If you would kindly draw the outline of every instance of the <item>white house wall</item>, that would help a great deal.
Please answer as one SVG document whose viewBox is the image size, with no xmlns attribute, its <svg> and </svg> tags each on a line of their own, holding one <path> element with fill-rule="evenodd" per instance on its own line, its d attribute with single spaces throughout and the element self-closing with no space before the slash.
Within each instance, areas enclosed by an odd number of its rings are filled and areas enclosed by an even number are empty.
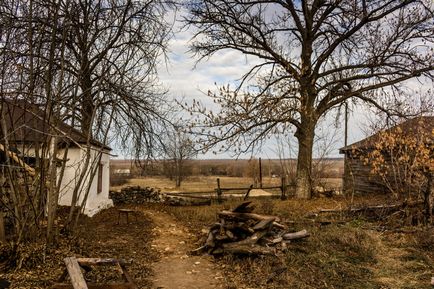
<svg viewBox="0 0 434 289">
<path fill-rule="evenodd" d="M 114 205 L 111 199 L 109 199 L 109 161 L 110 159 L 108 153 L 103 153 L 101 157 L 101 162 L 103 171 L 102 174 L 102 189 L 100 193 L 97 192 L 98 186 L 98 175 L 99 165 L 91 184 L 91 188 L 89 193 L 85 210 L 85 214 L 92 216 L 101 210 L 110 207 Z M 97 153 L 93 156 L 96 157 Z"/>
<path fill-rule="evenodd" d="M 98 183 L 98 165 L 97 158 L 99 153 L 94 147 L 91 151 L 91 160 L 86 169 L 86 176 L 80 185 L 79 182 L 80 174 L 84 168 L 86 157 L 86 150 L 79 148 L 69 148 L 68 151 L 67 162 L 62 180 L 59 198 L 59 204 L 62 205 L 70 206 L 71 204 L 73 192 L 75 187 L 80 186 L 78 191 L 79 197 L 77 205 L 81 205 L 88 188 L 92 166 L 97 166 L 95 174 L 92 180 L 84 212 L 87 215 L 92 216 L 103 209 L 113 206 L 111 199 L 109 199 L 109 156 L 108 152 L 103 152 L 101 158 L 101 164 L 103 165 L 102 182 L 102 188 L 101 193 L 97 193 Z M 60 150 L 58 156 L 61 160 L 63 157 L 64 150 Z"/>
</svg>

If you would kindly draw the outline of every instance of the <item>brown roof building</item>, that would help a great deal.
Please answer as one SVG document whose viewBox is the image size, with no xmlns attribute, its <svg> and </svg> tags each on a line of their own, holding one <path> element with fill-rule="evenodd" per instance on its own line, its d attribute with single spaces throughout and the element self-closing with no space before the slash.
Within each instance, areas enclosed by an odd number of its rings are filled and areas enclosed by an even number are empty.
<svg viewBox="0 0 434 289">
<path fill-rule="evenodd" d="M 372 166 L 366 160 L 366 156 L 375 149 L 377 149 L 377 144 L 381 141 L 381 137 L 386 133 L 391 133 L 401 138 L 405 138 L 410 137 L 416 140 L 422 141 L 431 150 L 433 150 L 434 144 L 434 116 L 422 116 L 408 120 L 389 129 L 377 133 L 362 140 L 349 145 L 340 149 L 339 152 L 345 155 L 345 160 L 343 182 L 343 188 L 344 192 L 357 192 L 361 193 L 384 192 L 391 189 L 385 185 L 384 178 L 372 173 Z M 391 160 L 387 153 L 383 152 L 385 162 L 390 162 Z M 431 157 L 434 157 L 434 151 L 431 151 Z"/>
<path fill-rule="evenodd" d="M 55 134 L 60 138 L 60 143 L 67 143 L 72 146 L 76 146 L 78 144 L 87 144 L 87 136 L 82 133 L 78 130 L 65 122 L 57 121 L 55 127 L 50 125 L 50 123 L 46 118 L 45 108 L 28 102 L 24 100 L 2 100 L 1 102 L 5 117 L 8 142 L 19 144 L 30 144 L 38 142 L 45 142 L 49 136 Z M 92 137 L 89 141 L 90 144 L 107 150 L 111 150 L 108 146 L 103 144 Z M 0 134 L 3 140 L 4 138 L 3 134 L 1 129 Z"/>
</svg>

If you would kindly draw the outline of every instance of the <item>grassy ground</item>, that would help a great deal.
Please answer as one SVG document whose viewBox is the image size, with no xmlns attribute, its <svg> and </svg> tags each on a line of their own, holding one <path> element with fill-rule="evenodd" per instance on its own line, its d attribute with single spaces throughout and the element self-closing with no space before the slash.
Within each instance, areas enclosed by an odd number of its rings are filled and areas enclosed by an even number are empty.
<svg viewBox="0 0 434 289">
<path fill-rule="evenodd" d="M 281 201 L 277 199 L 265 198 L 254 199 L 256 213 L 277 215 L 293 230 L 307 229 L 312 235 L 307 239 L 291 243 L 287 252 L 271 257 L 244 257 L 226 256 L 215 259 L 218 265 L 224 273 L 224 279 L 229 289 L 312 288 L 431 288 L 430 281 L 434 271 L 434 229 L 425 227 L 400 227 L 401 233 L 383 219 L 369 220 L 364 215 L 353 215 L 339 214 L 323 216 L 318 213 L 319 209 L 346 208 L 350 206 L 370 205 L 388 202 L 385 196 L 364 197 L 356 196 L 352 198 L 339 197 Z M 13 281 L 13 288 L 48 288 L 58 277 L 64 267 L 62 260 L 65 256 L 113 257 L 134 258 L 134 262 L 129 270 L 141 288 L 151 288 L 150 277 L 150 267 L 157 257 L 152 253 L 150 238 L 153 224 L 144 219 L 130 224 L 116 225 L 117 213 L 114 208 L 102 212 L 93 218 L 84 220 L 81 229 L 84 230 L 83 238 L 63 239 L 59 247 L 47 251 L 42 243 L 40 248 L 28 248 L 21 254 L 24 261 L 20 271 L 11 270 L 5 274 L 0 271 L 0 277 Z M 160 204 L 150 204 L 143 207 L 166 211 L 188 227 L 197 235 L 197 246 L 203 245 L 204 234 L 210 225 L 216 221 L 216 213 L 223 209 L 231 209 L 241 201 L 233 199 L 221 204 L 199 207 L 171 207 Z M 333 221 L 328 225 L 318 224 L 319 219 Z M 89 276 L 91 278 L 100 278 L 103 272 Z M 118 277 L 118 272 L 109 272 Z M 104 275 L 105 279 L 113 277 Z M 410 235 L 407 230 L 414 231 Z"/>
<path fill-rule="evenodd" d="M 387 197 L 377 196 L 368 198 L 359 196 L 352 199 L 343 197 L 315 199 L 311 200 L 292 200 L 282 201 L 275 199 L 255 199 L 257 213 L 278 215 L 287 222 L 292 230 L 308 229 L 312 236 L 304 241 L 292 242 L 287 253 L 274 257 L 238 257 L 228 256 L 220 258 L 218 262 L 225 272 L 229 288 L 433 288 L 429 285 L 434 269 L 432 246 L 434 246 L 434 231 L 429 228 L 408 227 L 407 229 L 417 232 L 412 234 L 396 232 L 395 228 L 384 229 L 384 220 L 369 221 L 363 215 L 353 216 L 342 214 L 327 216 L 309 214 L 323 208 L 345 208 L 349 206 L 358 206 L 388 202 Z M 238 201 L 230 201 L 223 204 L 201 207 L 166 207 L 165 210 L 198 232 L 198 246 L 203 240 L 203 231 L 216 220 L 216 212 L 233 207 Z M 321 225 L 313 220 L 326 220 L 337 221 L 329 225 Z"/>
<path fill-rule="evenodd" d="M 91 218 L 83 217 L 76 237 L 60 234 L 57 246 L 47 247 L 44 239 L 34 243 L 27 243 L 20 245 L 15 259 L 9 258 L 12 244 L 0 245 L 0 279 L 4 278 L 13 284 L 9 288 L 20 289 L 34 289 L 51 288 L 61 275 L 65 267 L 63 258 L 72 256 L 83 257 L 114 258 L 120 258 L 128 260 L 133 259 L 134 261 L 127 269 L 139 288 L 152 288 L 151 273 L 151 264 L 159 258 L 151 248 L 152 230 L 153 224 L 146 217 L 140 217 L 134 222 L 118 225 L 118 212 L 114 207 L 99 213 Z M 103 266 L 101 267 L 93 267 L 93 270 L 85 275 L 87 281 L 100 283 L 121 282 L 121 275 L 117 267 Z"/>
<path fill-rule="evenodd" d="M 284 201 L 268 198 L 258 198 L 254 200 L 257 213 L 277 215 L 287 222 L 292 230 L 307 229 L 311 234 L 309 239 L 292 243 L 286 253 L 275 257 L 242 257 L 226 256 L 218 259 L 219 264 L 225 272 L 228 288 L 432 288 L 429 281 L 434 273 L 434 229 L 427 227 L 411 227 L 412 213 L 400 212 L 391 216 L 379 214 L 373 218 L 364 214 L 350 215 L 343 213 L 329 215 L 317 214 L 320 209 L 336 209 L 394 203 L 388 196 L 338 196 L 331 198 L 317 198 L 310 200 L 299 200 L 291 199 Z M 164 207 L 164 210 L 195 230 L 198 236 L 197 247 L 203 244 L 204 233 L 210 225 L 216 221 L 216 215 L 220 210 L 234 207 L 241 200 L 231 199 L 224 203 L 201 207 Z M 213 190 L 216 186 L 216 177 L 195 177 L 185 181 L 179 191 L 199 192 Z M 131 179 L 129 185 L 136 185 L 157 187 L 165 191 L 174 191 L 173 182 L 163 178 Z M 252 179 L 220 177 L 222 187 L 247 187 L 252 183 Z M 331 188 L 336 188 L 342 185 L 340 179 L 324 179 L 322 183 Z M 280 185 L 280 179 L 264 178 L 264 185 Z M 319 225 L 320 220 L 333 221 L 328 225 Z"/>
</svg>

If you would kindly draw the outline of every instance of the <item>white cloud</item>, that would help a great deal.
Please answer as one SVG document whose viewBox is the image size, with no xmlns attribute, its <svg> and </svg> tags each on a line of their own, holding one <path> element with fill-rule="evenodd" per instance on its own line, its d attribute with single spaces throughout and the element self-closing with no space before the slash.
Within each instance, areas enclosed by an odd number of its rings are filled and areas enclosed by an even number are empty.
<svg viewBox="0 0 434 289">
<path fill-rule="evenodd" d="M 247 57 L 239 52 L 232 50 L 219 51 L 210 58 L 197 63 L 197 59 L 189 50 L 189 45 L 194 32 L 190 27 L 190 30 L 177 31 L 169 43 L 168 64 L 162 61 L 158 69 L 159 76 L 163 85 L 168 88 L 170 97 L 177 99 L 184 99 L 187 101 L 194 99 L 199 100 L 208 108 L 212 108 L 214 104 L 206 95 L 207 90 L 216 90 L 216 85 L 225 85 L 229 83 L 233 83 L 238 80 L 255 64 L 260 62 L 254 57 Z M 349 138 L 348 143 L 352 143 L 360 140 L 366 136 L 363 127 L 366 127 L 370 113 L 369 108 L 362 106 L 357 106 L 349 117 Z M 265 157 L 277 157 L 274 142 L 270 141 L 263 146 L 261 155 Z M 418 89 L 423 86 L 424 90 L 433 88 L 433 84 L 422 81 L 413 80 L 408 82 L 408 86 Z M 343 127 L 340 131 L 339 141 L 335 145 L 336 147 L 332 154 L 333 158 L 339 156 L 338 152 L 338 148 L 343 146 Z M 226 158 L 232 156 L 228 153 L 221 155 L 214 155 L 209 153 L 199 158 Z M 333 124 L 333 116 L 329 116 L 326 124 Z M 179 30 L 180 26 L 179 21 L 174 30 Z M 242 157 L 248 157 L 251 155 L 245 155 Z M 179 20 L 181 15 L 177 15 Z"/>
</svg>

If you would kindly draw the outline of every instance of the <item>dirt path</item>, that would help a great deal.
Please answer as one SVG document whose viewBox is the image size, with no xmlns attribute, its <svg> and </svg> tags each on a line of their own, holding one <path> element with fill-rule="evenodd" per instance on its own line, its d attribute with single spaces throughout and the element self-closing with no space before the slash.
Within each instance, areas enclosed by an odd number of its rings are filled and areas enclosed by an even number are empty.
<svg viewBox="0 0 434 289">
<path fill-rule="evenodd" d="M 152 210 L 143 210 L 143 213 L 154 223 L 154 227 L 152 231 L 153 239 L 151 246 L 160 256 L 160 260 L 153 265 L 154 276 L 153 281 L 153 288 L 176 289 L 184 289 L 225 288 L 222 281 L 223 277 L 222 273 L 218 270 L 213 262 L 212 257 L 206 256 L 191 256 L 187 253 L 193 249 L 193 236 L 186 227 L 182 225 L 169 215 L 165 213 Z"/>
</svg>

